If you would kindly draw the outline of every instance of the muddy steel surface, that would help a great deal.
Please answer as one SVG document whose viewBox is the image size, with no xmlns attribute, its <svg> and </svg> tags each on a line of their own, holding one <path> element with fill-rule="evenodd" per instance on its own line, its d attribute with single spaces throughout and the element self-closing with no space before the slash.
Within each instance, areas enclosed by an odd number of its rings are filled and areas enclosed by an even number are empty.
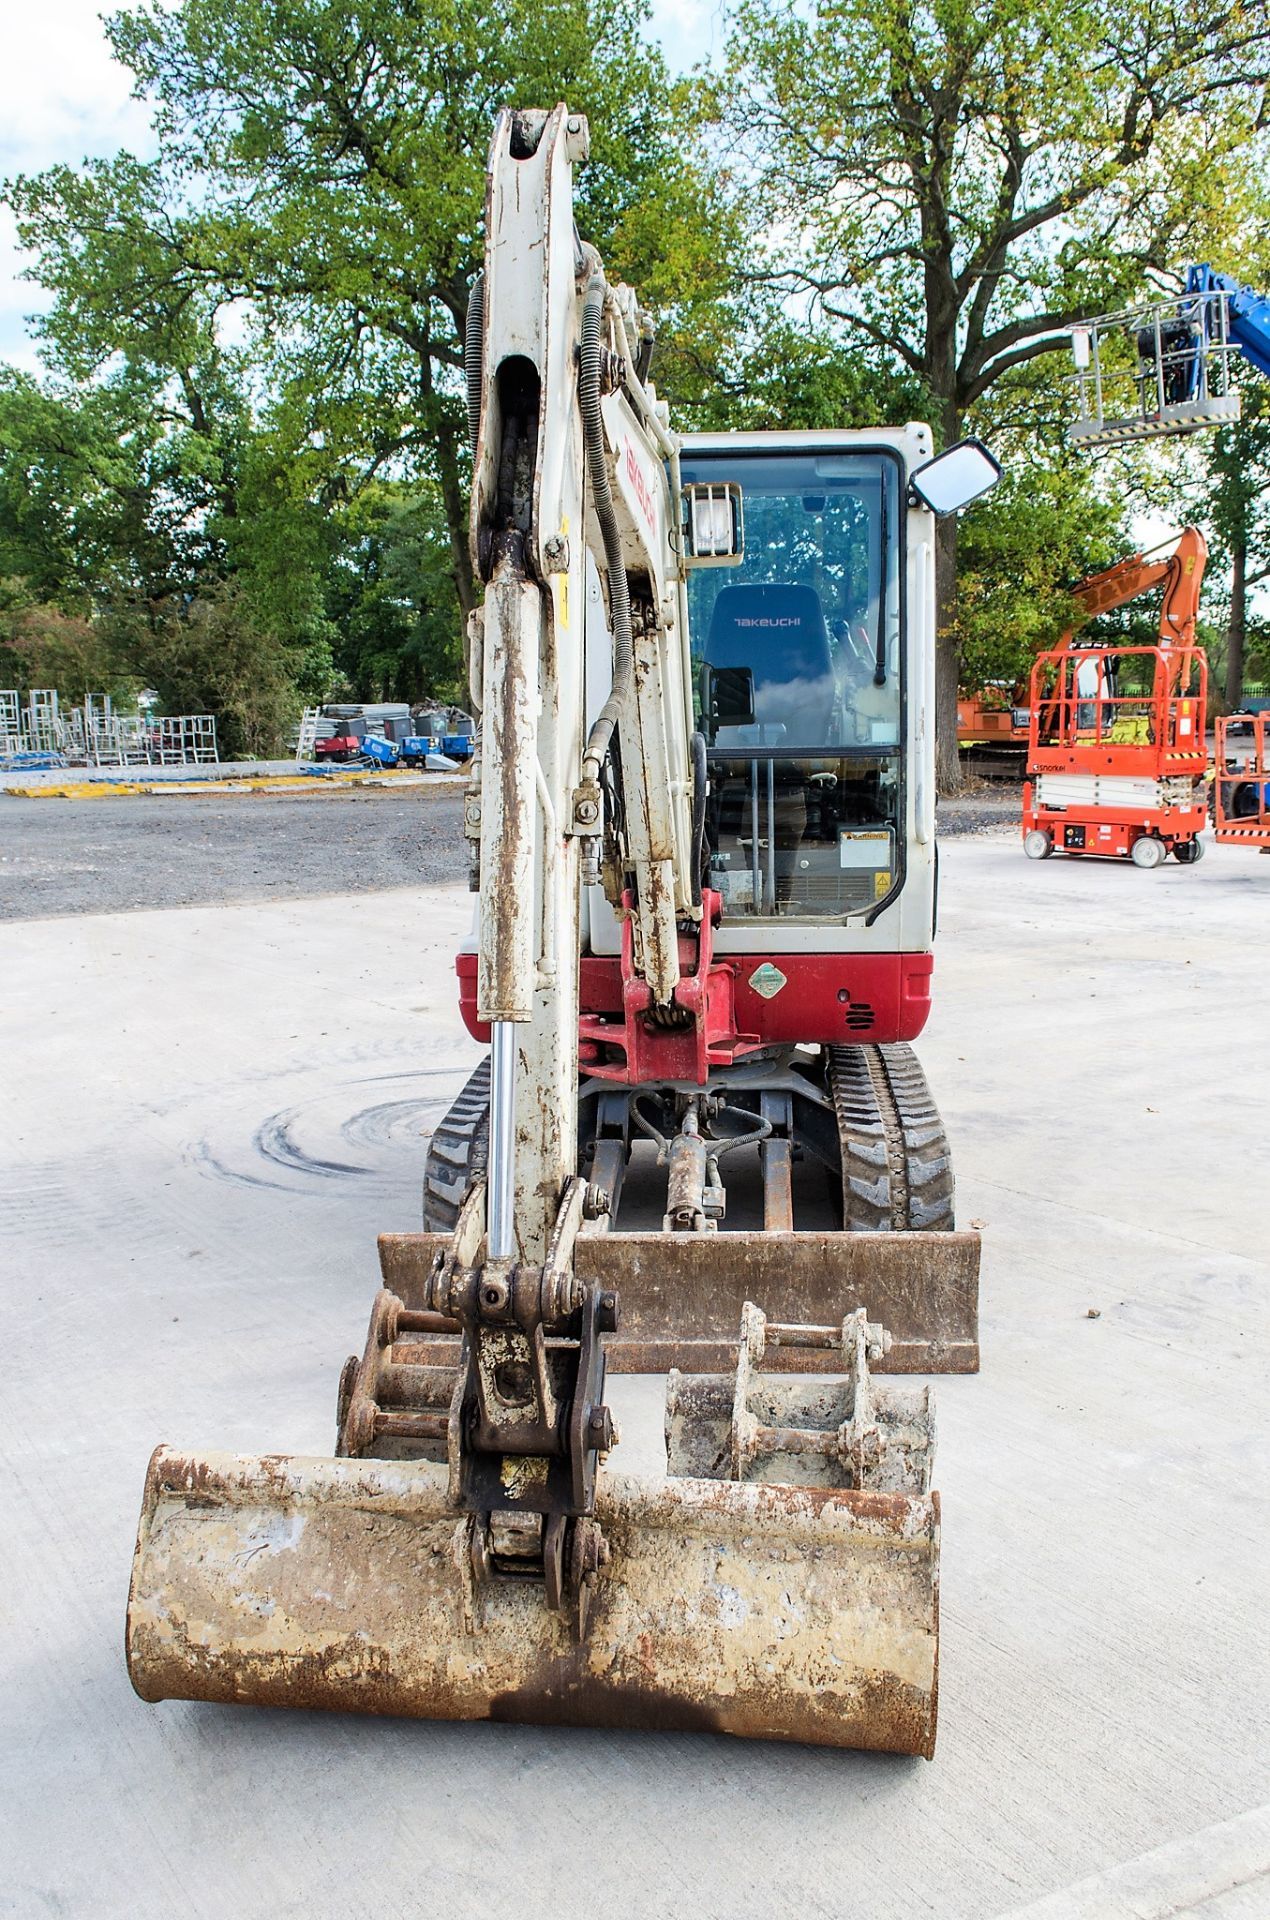
<svg viewBox="0 0 1270 1920">
<path fill-rule="evenodd" d="M 23 798 L 0 793 L 0 920 L 256 900 L 355 895 L 466 877 L 460 785 L 434 789 L 315 791 L 296 794 L 252 792 L 219 796 L 128 796 L 85 799 Z"/>
<path fill-rule="evenodd" d="M 686 1735 L 415 1722 L 137 1701 L 123 1670 L 123 1611 L 146 1464 L 152 1446 L 330 1453 L 339 1365 L 362 1341 L 376 1279 L 375 1232 L 416 1228 L 425 1137 L 476 1059 L 456 1012 L 451 952 L 469 925 L 470 897 L 456 881 L 361 897 L 378 938 L 353 941 L 325 898 L 30 920 L 1 928 L 0 1331 L 5 1359 L 0 1457 L 0 1914 L 85 1920 L 335 1920 L 356 1914 L 735 1920 L 997 1920 L 1081 1883 L 1134 1886 L 1133 1907 L 1088 1892 L 1044 1906 L 1046 1920 L 1185 1912 L 1219 1920 L 1270 1913 L 1266 1641 L 1270 1191 L 1258 1155 L 1270 1132 L 1270 1044 L 1263 986 L 1270 861 L 1215 846 L 1197 869 L 1026 862 L 1014 838 L 983 835 L 945 845 L 934 1015 L 917 1049 L 950 1128 L 963 1222 L 984 1222 L 982 1373 L 936 1381 L 943 1539 L 940 1734 L 933 1762 Z M 656 1467 L 662 1382 L 622 1376 L 611 1384 L 625 1473 Z"/>
</svg>

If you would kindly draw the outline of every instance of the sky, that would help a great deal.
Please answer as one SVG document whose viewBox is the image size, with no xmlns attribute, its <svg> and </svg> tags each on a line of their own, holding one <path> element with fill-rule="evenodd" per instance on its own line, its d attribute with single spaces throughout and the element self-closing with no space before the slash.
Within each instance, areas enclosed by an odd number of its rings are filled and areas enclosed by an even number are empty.
<svg viewBox="0 0 1270 1920">
<path fill-rule="evenodd" d="M 3 59 L 0 63 L 0 179 L 19 173 L 34 173 L 59 163 L 80 164 L 85 158 L 108 157 L 122 148 L 149 157 L 154 146 L 147 107 L 130 97 L 130 75 L 113 60 L 101 22 L 102 0 L 29 0 L 27 6 L 7 10 Z M 19 277 L 24 263 L 9 208 L 0 204 L 0 359 L 34 370 L 37 354 L 24 318 L 42 305 L 41 290 Z M 683 71 L 722 46 L 722 0 L 653 0 L 650 31 L 662 44 L 672 68 Z"/>
<path fill-rule="evenodd" d="M 125 147 L 136 153 L 151 153 L 153 145 L 147 108 L 130 97 L 129 75 L 113 61 L 95 0 L 34 0 L 33 4 L 9 10 L 5 28 L 5 58 L 0 63 L 0 177 L 37 172 L 60 162 L 76 164 L 88 157 L 106 157 Z M 18 277 L 23 264 L 9 207 L 0 205 L 0 359 L 34 368 L 35 352 L 23 318 L 41 304 L 40 290 Z"/>
</svg>

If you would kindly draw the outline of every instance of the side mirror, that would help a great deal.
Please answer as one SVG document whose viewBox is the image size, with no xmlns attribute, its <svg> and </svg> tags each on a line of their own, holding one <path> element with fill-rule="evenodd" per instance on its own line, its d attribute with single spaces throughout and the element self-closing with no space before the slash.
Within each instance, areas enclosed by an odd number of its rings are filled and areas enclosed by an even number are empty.
<svg viewBox="0 0 1270 1920">
<path fill-rule="evenodd" d="M 715 668 L 706 662 L 701 669 L 701 699 L 702 711 L 711 739 L 720 727 L 753 725 L 755 721 L 753 671 L 745 666 Z"/>
<path fill-rule="evenodd" d="M 910 495 L 940 518 L 955 513 L 988 492 L 1001 477 L 1001 466 L 980 440 L 970 437 L 959 442 L 910 474 Z"/>
<path fill-rule="evenodd" d="M 690 566 L 724 566 L 740 564 L 744 553 L 744 532 L 741 487 L 735 483 L 692 483 L 683 487 L 683 547 L 686 564 Z"/>
</svg>

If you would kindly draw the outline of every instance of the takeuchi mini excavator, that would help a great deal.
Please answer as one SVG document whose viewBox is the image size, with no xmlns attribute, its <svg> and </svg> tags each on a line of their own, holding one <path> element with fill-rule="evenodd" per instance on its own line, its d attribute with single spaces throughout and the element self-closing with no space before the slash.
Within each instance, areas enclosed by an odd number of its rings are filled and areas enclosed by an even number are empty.
<svg viewBox="0 0 1270 1920">
<path fill-rule="evenodd" d="M 1031 859 L 1047 858 L 1057 849 L 1075 856 L 1127 857 L 1142 868 L 1159 865 L 1169 852 L 1183 865 L 1201 858 L 1207 806 L 1206 712 L 1207 664 L 1203 648 L 1195 646 L 1195 625 L 1207 550 L 1200 530 L 1187 526 L 1166 556 L 1135 554 L 1082 581 L 1073 591 L 1092 619 L 1159 587 L 1162 591 L 1158 643 L 1154 648 L 1077 643 L 1070 628 L 1057 647 L 1037 655 L 1031 674 L 1028 761 L 1022 823 L 1024 850 Z"/>
<path fill-rule="evenodd" d="M 471 542 L 485 603 L 470 624 L 470 681 L 481 724 L 465 809 L 479 909 L 476 942 L 458 962 L 463 1017 L 489 1051 L 431 1142 L 422 1232 L 386 1235 L 366 1346 L 342 1373 L 334 1459 L 156 1451 L 147 1478 L 128 1612 L 128 1669 L 142 1697 L 327 1707 L 428 1717 L 692 1728 L 930 1755 L 936 1729 L 939 1519 L 930 1388 L 887 1376 L 977 1369 L 978 1239 L 954 1228 L 948 1145 L 909 1043 L 927 1019 L 934 924 L 934 519 L 987 490 L 999 469 L 974 441 L 933 458 L 928 428 L 676 437 L 648 378 L 653 326 L 574 228 L 572 173 L 587 155 L 587 123 L 563 107 L 500 114 L 489 160 L 485 268 L 472 296 L 466 354 L 474 461 Z M 668 1372 L 665 1476 L 616 1472 L 605 1368 Z M 728 1172 L 756 1161 L 762 1227 L 729 1220 Z"/>
</svg>

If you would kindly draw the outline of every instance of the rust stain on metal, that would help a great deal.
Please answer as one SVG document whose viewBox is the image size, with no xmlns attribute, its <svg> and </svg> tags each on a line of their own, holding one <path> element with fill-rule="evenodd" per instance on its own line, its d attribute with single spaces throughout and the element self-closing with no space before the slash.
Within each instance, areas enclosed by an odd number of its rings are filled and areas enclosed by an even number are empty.
<svg viewBox="0 0 1270 1920">
<path fill-rule="evenodd" d="M 719 1371 L 731 1365 L 743 1302 L 753 1299 L 775 1321 L 839 1324 L 859 1306 L 892 1333 L 892 1347 L 875 1363 L 878 1372 L 976 1372 L 979 1364 L 978 1311 L 979 1236 L 972 1233 L 770 1233 L 746 1231 L 710 1235 L 612 1234 L 581 1238 L 575 1256 L 579 1279 L 616 1289 L 622 1304 L 621 1331 L 607 1344 L 608 1364 L 615 1371 Z M 794 1355 L 772 1352 L 767 1365 L 788 1370 L 835 1371 L 841 1357 L 828 1350 Z"/>
<path fill-rule="evenodd" d="M 764 1228 L 765 1232 L 792 1232 L 794 1227 L 791 1143 L 783 1138 L 763 1141 L 760 1148 L 763 1188 Z"/>
<path fill-rule="evenodd" d="M 129 1604 L 128 1669 L 140 1696 L 304 1706 L 459 1719 L 582 1720 L 592 1725 L 698 1727 L 757 1737 L 930 1754 L 934 1742 L 938 1604 L 938 1504 L 935 1497 L 696 1481 L 650 1484 L 611 1473 L 603 1476 L 595 1510 L 612 1555 L 597 1583 L 586 1639 L 579 1643 L 530 1581 L 494 1580 L 472 1598 L 462 1570 L 445 1469 L 436 1463 L 176 1455 L 160 1449 L 149 1473 Z"/>
<path fill-rule="evenodd" d="M 621 1329 L 606 1341 L 607 1364 L 613 1372 L 722 1372 L 733 1365 L 741 1307 L 754 1299 L 774 1321 L 838 1324 L 859 1305 L 892 1334 L 891 1348 L 874 1366 L 879 1373 L 975 1373 L 979 1369 L 978 1302 L 980 1239 L 975 1233 L 771 1233 L 746 1231 L 677 1236 L 649 1233 L 580 1235 L 574 1255 L 578 1279 L 618 1291 L 621 1303 Z M 409 1305 L 427 1303 L 427 1280 L 441 1235 L 380 1235 L 380 1259 L 385 1281 Z M 772 1352 L 767 1363 L 773 1369 L 831 1372 L 840 1368 L 840 1357 L 829 1349 L 796 1356 Z M 439 1366 L 451 1351 L 441 1336 L 420 1345 L 420 1359 Z"/>
</svg>

